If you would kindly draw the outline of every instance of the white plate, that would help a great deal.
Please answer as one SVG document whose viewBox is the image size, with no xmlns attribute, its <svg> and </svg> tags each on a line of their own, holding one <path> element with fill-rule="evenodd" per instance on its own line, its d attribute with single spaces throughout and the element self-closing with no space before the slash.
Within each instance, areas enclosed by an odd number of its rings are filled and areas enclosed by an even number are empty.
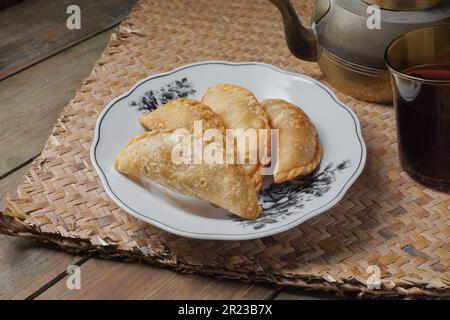
<svg viewBox="0 0 450 320">
<path fill-rule="evenodd" d="M 98 118 L 91 153 L 91 159 L 109 196 L 123 209 L 133 216 L 174 234 L 194 238 L 224 240 L 240 240 L 264 237 L 288 230 L 334 206 L 343 196 L 365 167 L 366 149 L 361 133 L 359 121 L 354 113 L 339 101 L 329 89 L 319 82 L 307 76 L 285 71 L 270 65 L 259 63 L 236 63 L 216 61 L 209 61 L 186 65 L 170 72 L 154 75 L 139 82 L 128 92 L 110 102 Z M 317 128 L 324 150 L 321 166 L 308 183 L 291 182 L 278 185 L 270 183 L 268 176 L 259 198 L 264 211 L 256 221 L 242 220 L 223 209 L 215 208 L 208 203 L 172 192 L 152 182 L 141 180 L 132 180 L 118 173 L 112 166 L 113 160 L 129 139 L 145 131 L 138 122 L 138 117 L 149 108 L 153 108 L 171 98 L 184 97 L 199 99 L 207 88 L 218 83 L 232 83 L 245 87 L 254 93 L 258 99 L 281 98 L 300 106 L 308 115 Z"/>
</svg>

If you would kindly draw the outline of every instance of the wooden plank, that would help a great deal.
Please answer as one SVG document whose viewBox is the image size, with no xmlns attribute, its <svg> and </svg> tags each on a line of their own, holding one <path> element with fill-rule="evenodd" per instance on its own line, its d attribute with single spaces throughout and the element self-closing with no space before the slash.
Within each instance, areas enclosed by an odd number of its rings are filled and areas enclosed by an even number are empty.
<svg viewBox="0 0 450 320">
<path fill-rule="evenodd" d="M 94 62 L 101 54 L 109 38 L 111 29 L 82 43 L 77 46 L 62 52 L 20 73 L 0 82 L 0 111 L 2 115 L 0 122 L 0 149 L 2 156 L 0 164 L 0 175 L 11 170 L 35 156 L 41 151 L 50 130 L 60 111 L 67 103 L 81 83 L 82 79 L 88 75 Z M 57 277 L 66 271 L 66 267 L 77 262 L 82 258 L 58 251 L 50 246 L 39 244 L 31 240 L 0 235 L 0 299 L 23 299 L 50 283 Z M 0 180 L 0 193 L 1 197 L 8 190 L 13 190 L 29 167 L 25 166 Z"/>
<path fill-rule="evenodd" d="M 62 52 L 42 62 L 0 82 L 0 134 L 0 151 L 2 155 L 0 159 L 0 177 L 40 153 L 55 121 L 63 108 L 81 85 L 83 79 L 88 76 L 94 63 L 100 56 L 110 36 L 112 28 L 76 46 Z"/>
<path fill-rule="evenodd" d="M 62 273 L 66 272 L 67 267 L 78 262 L 82 257 L 72 255 L 59 251 L 48 245 L 38 243 L 29 239 L 7 236 L 0 233 L 0 299 L 24 299 L 32 294 L 50 282 L 56 277 Z"/>
<path fill-rule="evenodd" d="M 36 298 L 38 299 L 269 299 L 273 294 L 276 287 L 244 283 L 234 280 L 220 280 L 205 276 L 179 274 L 166 269 L 157 268 L 142 264 L 117 262 L 97 259 L 91 259 L 81 266 L 81 290 L 68 290 L 65 278 Z"/>
<path fill-rule="evenodd" d="M 60 274 L 66 271 L 67 267 L 75 263 L 82 258 L 74 256 L 53 249 L 48 246 L 40 244 L 28 239 L 12 237 L 0 234 L 0 299 L 24 299 L 51 281 Z M 6 191 L 10 191 L 16 187 L 25 173 L 29 166 L 28 165 L 0 180 L 0 197 L 3 197 Z"/>
<path fill-rule="evenodd" d="M 0 12 L 0 79 L 4 78 L 82 41 L 116 25 L 124 18 L 137 0 L 114 0 L 102 1 L 80 0 L 28 0 Z M 78 5 L 81 10 L 81 29 L 69 30 L 66 25 L 66 21 L 69 16 L 66 12 L 68 5 Z"/>
<path fill-rule="evenodd" d="M 18 185 L 23 177 L 24 176 L 31 165 L 32 164 L 28 164 L 2 179 L 0 179 L 0 199 L 3 199 L 7 192 L 12 192 Z M 0 209 L 1 211 L 1 206 Z"/>
<path fill-rule="evenodd" d="M 66 272 L 67 267 L 78 262 L 82 258 L 59 251 L 48 245 L 37 243 L 29 239 L 7 236 L 0 233 L 0 299 L 24 299 L 44 286 L 62 273 Z"/>
</svg>

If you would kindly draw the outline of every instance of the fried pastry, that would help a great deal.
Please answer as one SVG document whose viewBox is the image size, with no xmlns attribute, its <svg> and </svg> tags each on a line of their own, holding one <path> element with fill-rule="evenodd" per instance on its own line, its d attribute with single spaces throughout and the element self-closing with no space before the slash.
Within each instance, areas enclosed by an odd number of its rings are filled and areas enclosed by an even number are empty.
<svg viewBox="0 0 450 320">
<path fill-rule="evenodd" d="M 172 100 L 153 111 L 142 115 L 139 119 L 140 124 L 144 126 L 148 130 L 159 130 L 184 128 L 192 132 L 194 128 L 194 121 L 202 121 L 202 129 L 205 130 L 214 128 L 225 132 L 225 128 L 221 118 L 208 107 L 198 101 L 184 98 Z"/>
<path fill-rule="evenodd" d="M 225 154 L 226 142 L 225 138 L 226 136 L 225 127 L 221 118 L 208 107 L 195 100 L 185 98 L 181 98 L 170 101 L 151 112 L 144 114 L 139 118 L 139 122 L 148 130 L 164 130 L 185 129 L 192 134 L 196 138 L 208 142 L 217 138 L 221 139 L 222 147 L 221 158 L 225 163 L 227 154 Z M 207 130 L 214 129 L 220 131 L 220 138 L 213 135 L 208 135 Z M 202 137 L 194 135 L 200 132 L 195 130 L 198 125 L 199 121 L 201 124 Z M 235 161 L 227 163 L 236 163 Z"/>
<path fill-rule="evenodd" d="M 305 176 L 315 170 L 320 163 L 323 152 L 319 137 L 314 126 L 306 114 L 300 108 L 281 99 L 269 99 L 261 102 L 269 117 L 270 125 L 272 129 L 279 129 L 279 135 L 277 161 L 274 171 L 274 182 L 279 183 L 301 176 Z"/>
<path fill-rule="evenodd" d="M 254 129 L 258 139 L 258 143 L 251 143 L 246 150 L 245 155 L 240 157 L 241 163 L 246 163 L 243 166 L 246 173 L 251 177 L 256 189 L 259 190 L 262 184 L 263 178 L 260 171 L 261 163 L 268 163 L 267 158 L 261 159 L 260 154 L 270 157 L 270 134 L 267 135 L 268 143 L 265 144 L 265 150 L 259 150 L 260 141 L 259 140 L 259 129 L 266 129 L 269 134 L 270 131 L 269 120 L 266 113 L 253 94 L 246 89 L 236 85 L 228 84 L 219 84 L 209 88 L 202 98 L 202 103 L 210 107 L 216 113 L 220 116 L 227 129 Z M 251 155 L 256 155 L 257 160 L 250 164 Z"/>
<path fill-rule="evenodd" d="M 114 165 L 117 170 L 124 174 L 145 177 L 171 190 L 206 201 L 223 208 L 243 218 L 254 219 L 258 216 L 261 210 L 258 203 L 256 192 L 251 180 L 243 171 L 239 165 L 229 164 L 203 164 L 180 163 L 173 161 L 172 152 L 177 142 L 172 138 L 173 131 L 169 130 L 162 131 L 155 129 L 133 138 L 123 149 L 114 161 Z"/>
</svg>

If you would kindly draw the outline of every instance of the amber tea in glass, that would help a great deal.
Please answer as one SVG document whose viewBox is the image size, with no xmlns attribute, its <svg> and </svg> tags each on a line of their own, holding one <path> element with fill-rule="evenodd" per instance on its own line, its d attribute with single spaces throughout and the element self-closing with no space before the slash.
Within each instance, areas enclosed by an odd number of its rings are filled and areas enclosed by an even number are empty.
<svg viewBox="0 0 450 320">
<path fill-rule="evenodd" d="M 450 185 L 450 24 L 420 29 L 406 34 L 393 41 L 386 51 L 386 61 L 391 74 L 396 116 L 398 142 L 400 161 L 403 168 L 412 177 L 423 184 L 433 187 L 448 189 Z"/>
</svg>

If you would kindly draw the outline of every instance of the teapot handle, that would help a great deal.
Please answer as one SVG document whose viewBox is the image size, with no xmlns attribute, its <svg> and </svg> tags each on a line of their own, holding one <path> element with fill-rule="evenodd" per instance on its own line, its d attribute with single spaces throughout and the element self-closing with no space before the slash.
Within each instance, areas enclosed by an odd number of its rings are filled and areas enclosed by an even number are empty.
<svg viewBox="0 0 450 320">
<path fill-rule="evenodd" d="M 282 16 L 284 26 L 286 41 L 289 48 L 293 55 L 300 59 L 308 61 L 317 61 L 318 52 L 317 47 L 317 39 L 314 30 L 304 27 L 300 21 L 293 6 L 289 0 L 268 0 L 271 2 L 278 8 Z"/>
</svg>

